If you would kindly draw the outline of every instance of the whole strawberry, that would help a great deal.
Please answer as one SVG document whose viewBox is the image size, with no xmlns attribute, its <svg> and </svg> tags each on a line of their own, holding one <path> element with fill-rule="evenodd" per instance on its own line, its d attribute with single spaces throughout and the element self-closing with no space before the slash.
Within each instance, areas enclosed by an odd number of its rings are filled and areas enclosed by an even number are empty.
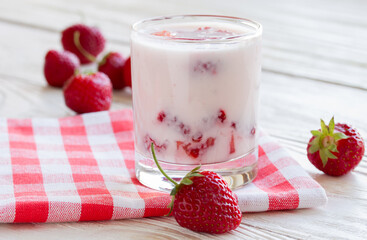
<svg viewBox="0 0 367 240">
<path fill-rule="evenodd" d="M 73 53 L 77 55 L 80 60 L 82 64 L 90 63 L 95 61 L 97 56 L 102 52 L 105 46 L 105 39 L 101 33 L 98 29 L 94 27 L 90 27 L 82 24 L 77 24 L 69 27 L 62 32 L 62 37 L 61 41 L 64 49 Z"/>
<path fill-rule="evenodd" d="M 313 165 L 320 170 L 329 175 L 336 176 L 344 175 L 354 169 L 362 159 L 365 149 L 363 140 L 360 134 L 353 128 L 350 125 L 338 123 L 334 124 L 334 117 L 330 121 L 327 127 L 322 119 L 321 122 L 321 129 L 311 131 L 313 136 L 309 141 L 307 149 L 308 155 L 307 153 L 308 158 Z"/>
<path fill-rule="evenodd" d="M 110 79 L 112 83 L 112 85 L 114 89 L 121 89 L 125 87 L 125 83 L 123 79 L 123 74 L 122 69 L 125 63 L 126 59 L 122 57 L 119 53 L 115 52 L 109 52 L 103 59 L 99 64 L 98 69 L 98 71 L 105 73 Z"/>
<path fill-rule="evenodd" d="M 51 50 L 47 52 L 45 57 L 44 72 L 45 78 L 49 85 L 56 87 L 62 87 L 66 81 L 72 77 L 76 72 L 80 66 L 79 59 L 72 53 L 67 51 L 61 52 L 55 50 Z"/>
<path fill-rule="evenodd" d="M 236 196 L 230 189 L 226 181 L 216 173 L 208 171 L 198 172 L 200 166 L 195 168 L 184 177 L 179 184 L 165 174 L 159 165 L 154 152 L 154 145 L 152 142 L 151 146 L 153 157 L 158 167 L 164 176 L 176 186 L 171 190 L 172 201 L 169 207 L 172 213 L 179 225 L 194 231 L 212 233 L 218 234 L 227 232 L 235 229 L 241 224 L 242 214 L 238 204 L 238 200 Z"/>
<path fill-rule="evenodd" d="M 81 74 L 77 75 L 66 83 L 63 91 L 64 95 L 65 102 L 68 107 L 74 111 L 78 113 L 84 113 L 108 110 L 110 107 L 112 99 L 112 86 L 109 78 L 103 73 L 98 72 L 91 74 Z"/>
<path fill-rule="evenodd" d="M 129 57 L 126 61 L 122 69 L 124 82 L 125 84 L 125 86 L 132 87 L 131 69 L 131 58 Z"/>
</svg>

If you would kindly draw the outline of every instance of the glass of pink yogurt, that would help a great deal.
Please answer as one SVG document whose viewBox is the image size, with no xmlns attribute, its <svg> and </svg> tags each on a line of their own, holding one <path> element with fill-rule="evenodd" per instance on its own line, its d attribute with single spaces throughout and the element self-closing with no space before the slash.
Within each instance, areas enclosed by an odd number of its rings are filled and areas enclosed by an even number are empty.
<svg viewBox="0 0 367 240">
<path fill-rule="evenodd" d="M 134 119 L 136 175 L 140 182 L 149 187 L 167 191 L 173 187 L 161 174 L 153 161 L 150 146 L 153 142 L 157 157 L 164 170 L 172 177 L 178 180 L 197 165 L 201 165 L 201 169 L 214 171 L 225 177 L 232 189 L 237 188 L 253 180 L 257 173 L 258 145 L 257 141 L 258 129 L 257 125 L 259 92 L 261 67 L 261 43 L 262 29 L 261 25 L 253 21 L 241 18 L 206 15 L 184 15 L 180 16 L 161 17 L 144 20 L 134 24 L 131 37 L 132 81 Z"/>
</svg>

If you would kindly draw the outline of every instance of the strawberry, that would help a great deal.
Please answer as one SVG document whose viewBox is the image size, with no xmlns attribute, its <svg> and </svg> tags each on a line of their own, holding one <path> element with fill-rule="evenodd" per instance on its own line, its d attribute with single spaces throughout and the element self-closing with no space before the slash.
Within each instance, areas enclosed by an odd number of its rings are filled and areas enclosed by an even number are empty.
<svg viewBox="0 0 367 240">
<path fill-rule="evenodd" d="M 98 69 L 99 72 L 103 72 L 104 73 L 110 78 L 112 85 L 114 89 L 122 89 L 125 85 L 123 78 L 123 74 L 122 69 L 125 63 L 126 59 L 122 57 L 119 53 L 115 52 L 109 52 L 103 59 L 99 64 Z"/>
<path fill-rule="evenodd" d="M 197 72 L 202 74 L 205 73 L 209 73 L 215 75 L 217 72 L 217 68 L 216 64 L 213 63 L 209 61 L 210 62 L 203 62 L 199 61 L 194 68 L 194 72 Z"/>
<path fill-rule="evenodd" d="M 235 148 L 235 141 L 233 133 L 232 132 L 230 143 L 230 152 L 228 153 L 232 154 L 235 153 L 236 149 Z"/>
<path fill-rule="evenodd" d="M 131 59 L 130 57 L 126 60 L 125 64 L 122 69 L 123 73 L 123 77 L 125 84 L 125 86 L 132 87 L 131 72 Z"/>
<path fill-rule="evenodd" d="M 162 111 L 158 113 L 157 119 L 159 122 L 163 122 L 164 121 L 166 117 L 166 113 L 163 111 Z"/>
<path fill-rule="evenodd" d="M 333 176 L 338 176 L 346 174 L 355 168 L 359 163 L 363 157 L 365 148 L 363 140 L 360 134 L 353 128 L 350 125 L 338 123 L 334 124 L 334 117 L 330 121 L 327 127 L 322 119 L 321 122 L 321 129 L 311 131 L 313 136 L 310 140 L 307 147 L 308 158 L 315 167 L 327 174 Z"/>
<path fill-rule="evenodd" d="M 153 139 L 153 138 L 149 136 L 149 134 L 147 134 L 146 136 L 145 134 L 144 140 L 144 144 L 147 150 L 149 150 L 151 146 L 151 144 L 154 144 L 154 148 L 159 152 L 164 151 L 167 149 L 167 144 L 166 142 L 162 143 L 158 143 L 158 141 Z"/>
<path fill-rule="evenodd" d="M 203 137 L 202 133 L 201 132 L 197 132 L 197 133 L 193 135 L 191 140 L 194 142 L 201 142 L 201 141 Z"/>
<path fill-rule="evenodd" d="M 208 137 L 204 142 L 199 144 L 197 143 L 185 143 L 181 141 L 177 141 L 176 144 L 178 150 L 181 146 L 186 153 L 189 157 L 194 158 L 198 158 L 199 156 L 204 154 L 207 150 L 209 148 L 215 145 L 215 138 L 211 137 Z M 199 142 L 202 140 L 200 138 L 200 140 Z"/>
<path fill-rule="evenodd" d="M 78 113 L 84 113 L 100 111 L 107 110 L 110 108 L 112 97 L 112 86 L 110 80 L 106 74 L 98 72 L 97 73 L 87 74 L 80 74 L 71 79 L 65 84 L 64 89 L 64 97 L 66 105 L 71 109 Z"/>
<path fill-rule="evenodd" d="M 221 108 L 218 112 L 218 116 L 217 116 L 219 121 L 222 123 L 226 120 L 226 114 L 224 110 L 222 109 Z"/>
<path fill-rule="evenodd" d="M 45 57 L 44 72 L 45 78 L 49 85 L 56 87 L 62 87 L 66 81 L 74 75 L 78 69 L 80 65 L 79 59 L 72 53 L 67 51 L 61 52 L 55 50 L 51 50 L 47 52 Z"/>
<path fill-rule="evenodd" d="M 236 228 L 241 224 L 242 214 L 238 204 L 238 200 L 236 196 L 230 189 L 227 183 L 224 179 L 214 172 L 208 171 L 199 172 L 200 166 L 196 167 L 191 171 L 178 183 L 171 178 L 163 171 L 158 162 L 154 150 L 154 145 L 152 142 L 151 148 L 154 161 L 161 172 L 168 180 L 175 185 L 171 192 L 172 200 L 169 206 L 170 210 L 168 214 L 172 213 L 179 225 L 194 231 L 220 234 L 227 232 Z"/>
<path fill-rule="evenodd" d="M 62 39 L 61 39 L 63 47 L 66 50 L 72 52 L 77 55 L 80 60 L 82 64 L 90 63 L 95 61 L 97 56 L 102 52 L 105 46 L 105 39 L 101 33 L 98 29 L 94 27 L 90 27 L 82 24 L 77 24 L 69 27 L 65 29 L 62 33 Z"/>
<path fill-rule="evenodd" d="M 172 34 L 168 31 L 164 30 L 160 32 L 156 32 L 151 35 L 153 35 L 158 36 L 171 37 L 174 35 L 170 35 Z"/>
</svg>

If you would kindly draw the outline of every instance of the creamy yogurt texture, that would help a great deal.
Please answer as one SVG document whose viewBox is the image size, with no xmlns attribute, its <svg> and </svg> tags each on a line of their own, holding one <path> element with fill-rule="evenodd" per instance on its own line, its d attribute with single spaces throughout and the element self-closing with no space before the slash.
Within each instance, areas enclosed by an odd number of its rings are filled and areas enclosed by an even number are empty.
<svg viewBox="0 0 367 240">
<path fill-rule="evenodd" d="M 158 158 L 162 161 L 180 164 L 206 164 L 222 162 L 244 156 L 256 147 L 258 101 L 261 65 L 260 61 L 261 37 L 251 34 L 250 30 L 242 26 L 230 23 L 203 22 L 199 24 L 178 23 L 152 26 L 143 32 L 133 32 L 132 37 L 132 54 L 133 97 L 135 137 L 135 149 L 139 154 L 151 158 L 150 145 L 153 141 Z"/>
</svg>

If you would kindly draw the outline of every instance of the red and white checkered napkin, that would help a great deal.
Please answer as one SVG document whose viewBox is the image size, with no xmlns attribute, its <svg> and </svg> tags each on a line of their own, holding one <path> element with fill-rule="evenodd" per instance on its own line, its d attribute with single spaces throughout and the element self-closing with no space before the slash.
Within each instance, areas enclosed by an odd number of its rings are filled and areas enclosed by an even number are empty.
<svg viewBox="0 0 367 240">
<path fill-rule="evenodd" d="M 132 111 L 128 109 L 114 112 L 102 112 L 57 119 L 0 119 L 0 222 L 52 222 L 102 220 L 159 216 L 166 214 L 170 198 L 168 194 L 149 189 L 141 185 L 135 177 L 134 168 L 134 152 Z M 259 173 L 255 181 L 243 188 L 236 191 L 242 211 L 261 211 L 315 207 L 326 203 L 327 199 L 324 190 L 289 156 L 287 152 L 266 135 L 262 134 L 260 141 Z"/>
</svg>

